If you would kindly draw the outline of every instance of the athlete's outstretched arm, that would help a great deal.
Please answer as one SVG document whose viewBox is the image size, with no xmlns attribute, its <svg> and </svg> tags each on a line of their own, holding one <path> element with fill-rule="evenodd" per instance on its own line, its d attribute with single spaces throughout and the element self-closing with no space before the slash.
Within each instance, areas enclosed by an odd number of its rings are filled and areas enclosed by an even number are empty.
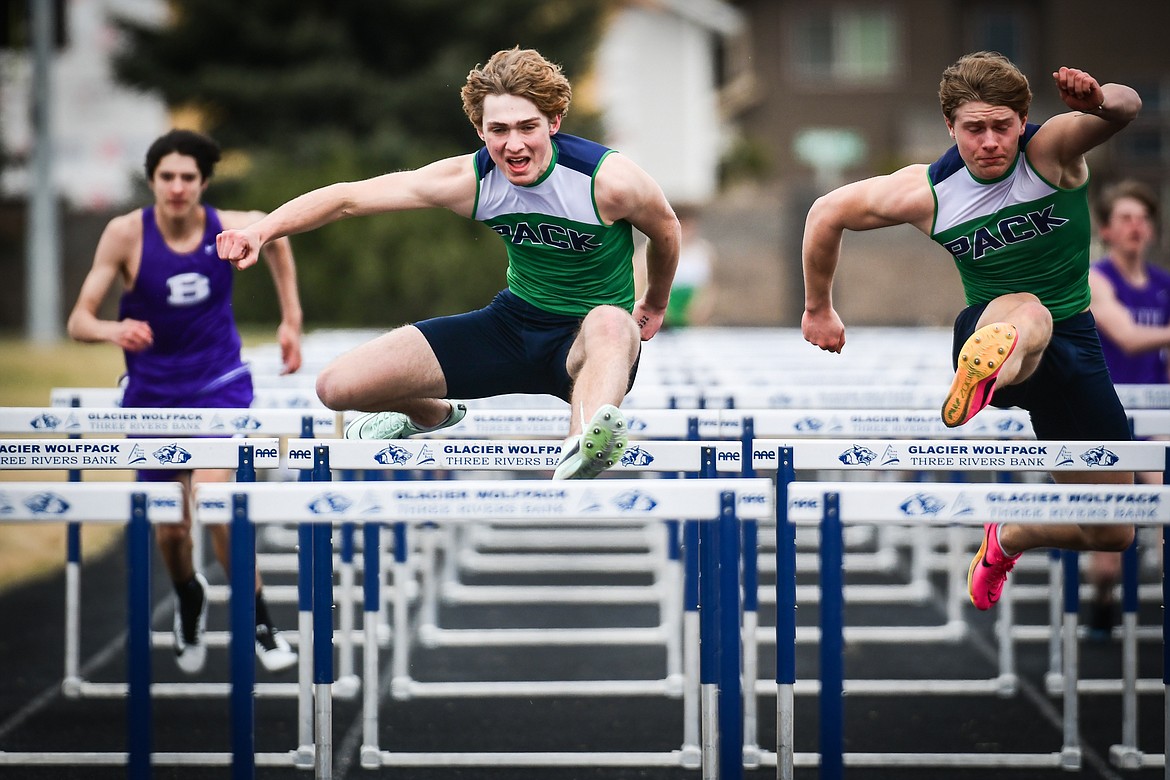
<svg viewBox="0 0 1170 780">
<path fill-rule="evenodd" d="M 463 216 L 470 216 L 476 193 L 476 184 L 472 154 L 444 159 L 415 170 L 390 173 L 359 181 L 331 184 L 301 195 L 280 206 L 259 221 L 243 229 L 226 230 L 217 237 L 217 248 L 220 257 L 243 269 L 256 263 L 261 246 L 278 238 L 309 231 L 344 218 L 434 207 L 448 209 Z"/>
</svg>

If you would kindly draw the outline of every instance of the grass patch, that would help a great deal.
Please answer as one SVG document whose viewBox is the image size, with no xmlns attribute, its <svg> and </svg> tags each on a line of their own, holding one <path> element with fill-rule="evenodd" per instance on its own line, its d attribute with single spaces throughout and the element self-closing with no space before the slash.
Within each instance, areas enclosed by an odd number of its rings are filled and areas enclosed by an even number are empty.
<svg viewBox="0 0 1170 780">
<path fill-rule="evenodd" d="M 46 344 L 35 344 L 14 336 L 0 336 L 0 406 L 49 406 L 51 388 L 57 387 L 115 386 L 124 369 L 121 351 L 109 345 L 94 345 L 63 341 Z M 61 523 L 0 524 L 0 592 L 31 579 L 50 576 L 64 566 L 66 547 L 66 525 Z M 83 557 L 91 557 L 105 551 L 121 537 L 122 526 L 84 524 L 82 530 Z M 12 471 L 0 469 L 0 485 L 4 481 L 64 481 L 67 477 L 63 471 Z M 103 478 L 132 478 L 129 472 L 100 473 Z"/>
</svg>

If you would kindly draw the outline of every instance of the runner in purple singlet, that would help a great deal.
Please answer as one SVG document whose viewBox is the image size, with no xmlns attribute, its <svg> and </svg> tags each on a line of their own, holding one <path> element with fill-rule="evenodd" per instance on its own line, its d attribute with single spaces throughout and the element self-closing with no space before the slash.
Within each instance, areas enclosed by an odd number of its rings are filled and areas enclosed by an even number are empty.
<svg viewBox="0 0 1170 780">
<path fill-rule="evenodd" d="M 1152 187 L 1135 180 L 1124 180 L 1104 189 L 1097 203 L 1097 220 L 1099 236 L 1108 253 L 1091 266 L 1089 280 L 1092 296 L 1091 305 L 1106 362 L 1114 384 L 1165 384 L 1170 382 L 1167 354 L 1170 343 L 1170 271 L 1149 261 L 1149 252 L 1155 241 L 1158 218 L 1158 198 Z M 1088 605 L 1088 624 L 1091 637 L 1102 640 L 1110 638 L 1120 616 L 1113 589 L 1120 575 L 1120 554 L 1096 552 L 1088 560 L 1088 577 L 1094 588 L 1094 596 Z M 1142 472 L 1136 476 L 1145 484 L 1162 484 L 1162 472 Z"/>
<path fill-rule="evenodd" d="M 212 138 L 187 130 L 174 130 L 157 139 L 146 153 L 145 172 L 156 203 L 111 219 L 100 238 L 93 261 L 68 322 L 68 335 L 81 342 L 111 342 L 124 350 L 127 370 L 123 407 L 184 408 L 248 408 L 253 398 L 252 378 L 240 355 L 241 343 L 232 312 L 232 269 L 218 258 L 214 241 L 221 229 L 246 226 L 264 215 L 260 212 L 216 210 L 200 202 L 221 152 Z M 187 674 L 201 671 L 206 659 L 207 580 L 193 566 L 190 501 L 186 501 L 181 525 L 159 525 L 155 530 L 161 555 L 174 584 L 176 599 L 174 627 L 177 665 Z M 267 245 L 265 257 L 276 285 L 282 316 L 278 333 L 285 373 L 300 368 L 301 310 L 290 243 L 285 239 Z M 266 670 L 275 671 L 291 667 L 297 660 L 287 641 L 276 632 L 263 596 L 259 572 L 256 579 L 256 653 Z M 139 471 L 140 481 L 178 479 L 189 495 L 193 482 L 226 481 L 233 477 L 229 470 Z M 117 280 L 123 289 L 117 321 L 99 318 L 99 309 Z M 228 527 L 216 525 L 210 528 L 213 546 L 224 571 L 228 573 Z"/>
</svg>

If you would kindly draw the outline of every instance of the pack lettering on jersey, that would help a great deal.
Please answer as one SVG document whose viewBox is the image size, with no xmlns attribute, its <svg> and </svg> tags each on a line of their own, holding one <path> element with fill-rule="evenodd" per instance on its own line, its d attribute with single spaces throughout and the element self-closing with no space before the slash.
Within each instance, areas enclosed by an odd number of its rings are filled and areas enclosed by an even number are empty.
<svg viewBox="0 0 1170 780">
<path fill-rule="evenodd" d="M 532 225 L 527 222 L 519 222 L 515 225 L 499 224 L 491 226 L 494 231 L 511 244 L 515 246 L 546 246 L 580 253 L 594 251 L 601 248 L 601 239 L 599 235 L 555 224 L 543 223 Z"/>
<path fill-rule="evenodd" d="M 1054 204 L 1049 204 L 1044 209 L 1032 211 L 1022 215 L 1015 215 L 1003 218 L 993 226 L 981 226 L 971 234 L 956 237 L 942 244 L 959 263 L 965 260 L 978 261 L 982 259 L 989 253 L 1007 246 L 1047 235 L 1056 229 L 1068 223 L 1069 219 L 1053 214 Z"/>
</svg>

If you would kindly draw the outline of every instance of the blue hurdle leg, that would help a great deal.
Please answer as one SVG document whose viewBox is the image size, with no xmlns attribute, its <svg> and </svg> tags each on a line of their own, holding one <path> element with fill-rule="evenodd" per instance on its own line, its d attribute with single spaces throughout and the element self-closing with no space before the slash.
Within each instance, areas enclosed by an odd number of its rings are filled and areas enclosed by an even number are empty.
<svg viewBox="0 0 1170 780">
<path fill-rule="evenodd" d="M 129 629 L 127 653 L 129 698 L 127 707 L 128 745 L 128 777 L 132 780 L 150 780 L 152 776 L 151 761 L 153 738 L 152 730 L 151 677 L 150 601 L 151 597 L 151 553 L 150 546 L 151 530 L 146 511 L 146 496 L 141 492 L 132 495 L 131 515 L 127 537 L 128 567 L 128 615 Z"/>
<path fill-rule="evenodd" d="M 821 632 L 820 655 L 821 681 L 819 701 L 820 709 L 820 780 L 842 780 L 844 766 L 843 705 L 844 685 L 843 652 L 844 647 L 843 550 L 843 535 L 839 509 L 839 493 L 826 493 L 821 530 L 820 588 L 821 592 Z"/>
<path fill-rule="evenodd" d="M 255 683 L 255 593 L 252 585 L 255 581 L 255 530 L 249 518 L 247 496 L 238 493 L 233 498 L 230 541 L 231 545 L 230 566 L 231 570 L 230 613 L 231 635 L 230 639 L 232 762 L 232 780 L 251 780 L 255 775 L 254 697 Z"/>
<path fill-rule="evenodd" d="M 739 526 L 735 511 L 735 493 L 728 491 L 721 496 L 721 512 L 717 527 L 717 548 L 719 559 L 718 585 L 719 589 L 718 629 L 719 675 L 718 689 L 719 739 L 720 750 L 719 759 L 721 780 L 737 780 L 743 777 L 743 707 L 741 677 L 740 572 Z"/>
<path fill-rule="evenodd" d="M 1079 608 L 1079 556 L 1076 551 L 1064 550 L 1062 554 L 1064 595 L 1064 664 L 1063 741 L 1061 756 L 1061 767 L 1067 770 L 1079 769 L 1081 762 L 1081 748 L 1077 726 L 1078 716 L 1078 664 L 1077 619 Z"/>
<path fill-rule="evenodd" d="M 380 554 L 381 524 L 370 522 L 363 527 L 363 573 L 364 637 L 363 658 L 364 668 L 363 711 L 363 742 L 361 750 L 361 765 L 365 768 L 376 768 L 380 766 L 378 730 L 379 680 L 379 660 L 377 632 L 381 602 Z"/>
<path fill-rule="evenodd" d="M 705 780 L 718 777 L 718 685 L 719 681 L 718 624 L 718 563 L 717 530 L 715 521 L 701 521 L 698 525 L 699 587 L 700 667 L 699 672 L 701 715 L 702 726 L 701 733 L 702 775 Z"/>
<path fill-rule="evenodd" d="M 317 777 L 326 777 L 331 774 L 333 761 L 332 726 L 333 638 L 333 597 L 332 526 L 327 523 L 318 523 L 312 528 L 313 544 L 313 639 L 314 691 L 315 695 L 314 764 Z"/>
</svg>

